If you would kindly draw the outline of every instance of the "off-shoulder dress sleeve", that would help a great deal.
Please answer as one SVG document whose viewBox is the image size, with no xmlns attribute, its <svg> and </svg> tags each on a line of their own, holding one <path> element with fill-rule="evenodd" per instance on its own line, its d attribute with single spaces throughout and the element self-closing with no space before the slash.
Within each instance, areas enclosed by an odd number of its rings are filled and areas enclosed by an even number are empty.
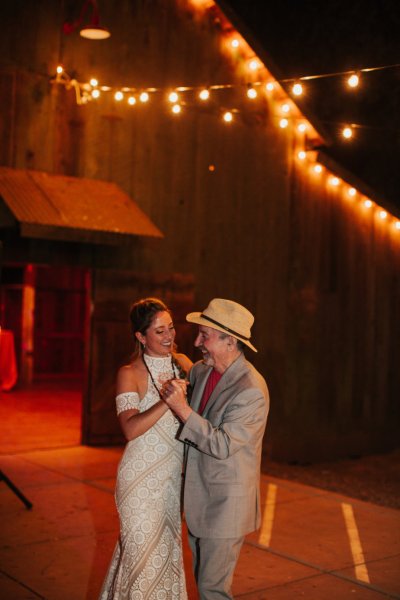
<svg viewBox="0 0 400 600">
<path fill-rule="evenodd" d="M 117 416 L 124 411 L 132 409 L 135 409 L 139 410 L 140 400 L 138 392 L 127 392 L 125 393 L 121 393 L 116 396 L 116 402 Z"/>
</svg>

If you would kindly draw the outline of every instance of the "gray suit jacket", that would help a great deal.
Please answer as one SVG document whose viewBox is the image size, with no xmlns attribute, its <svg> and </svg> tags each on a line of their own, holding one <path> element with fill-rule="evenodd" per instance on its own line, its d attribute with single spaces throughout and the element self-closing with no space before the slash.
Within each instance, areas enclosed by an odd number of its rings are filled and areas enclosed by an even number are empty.
<svg viewBox="0 0 400 600">
<path fill-rule="evenodd" d="M 269 395 L 265 380 L 241 354 L 238 359 L 226 370 L 212 393 L 202 416 L 192 413 L 179 434 L 179 439 L 187 444 L 184 497 L 184 513 L 189 530 L 195 537 L 224 538 L 240 537 L 258 528 L 261 520 L 259 482 L 263 434 L 265 430 L 269 406 Z M 199 406 L 207 378 L 211 368 L 199 362 L 192 368 L 190 377 L 193 388 L 191 407 L 196 411 Z"/>
</svg>

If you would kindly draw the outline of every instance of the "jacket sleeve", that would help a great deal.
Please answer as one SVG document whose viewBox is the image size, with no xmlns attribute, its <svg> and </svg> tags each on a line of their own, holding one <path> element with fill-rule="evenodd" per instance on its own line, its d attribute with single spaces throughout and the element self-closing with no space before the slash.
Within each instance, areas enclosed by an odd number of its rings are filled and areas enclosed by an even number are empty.
<svg viewBox="0 0 400 600">
<path fill-rule="evenodd" d="M 179 439 L 200 451 L 218 459 L 225 459 L 234 454 L 252 440 L 263 435 L 268 414 L 269 400 L 258 388 L 249 388 L 240 392 L 228 402 L 220 423 L 216 426 L 195 412 L 192 413 L 184 425 L 179 435 Z"/>
</svg>

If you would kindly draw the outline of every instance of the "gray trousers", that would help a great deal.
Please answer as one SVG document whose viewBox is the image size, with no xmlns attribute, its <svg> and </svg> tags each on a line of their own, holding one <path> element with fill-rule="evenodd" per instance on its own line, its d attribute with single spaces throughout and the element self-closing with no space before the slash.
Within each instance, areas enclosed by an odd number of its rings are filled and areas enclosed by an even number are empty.
<svg viewBox="0 0 400 600">
<path fill-rule="evenodd" d="M 200 600 L 212 600 L 233 599 L 231 587 L 234 571 L 240 552 L 244 537 L 236 538 L 200 538 L 193 536 L 188 530 L 188 537 L 193 559 L 193 568 L 199 594 Z"/>
</svg>

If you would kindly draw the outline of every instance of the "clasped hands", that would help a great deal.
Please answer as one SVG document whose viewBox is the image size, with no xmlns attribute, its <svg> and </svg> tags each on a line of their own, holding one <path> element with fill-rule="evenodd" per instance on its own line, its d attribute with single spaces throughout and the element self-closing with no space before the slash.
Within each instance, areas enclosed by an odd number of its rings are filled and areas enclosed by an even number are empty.
<svg viewBox="0 0 400 600">
<path fill-rule="evenodd" d="M 171 379 L 164 383 L 161 389 L 161 396 L 171 410 L 185 423 L 192 411 L 187 402 L 186 393 L 187 387 L 189 384 L 186 380 L 180 379 Z"/>
</svg>

